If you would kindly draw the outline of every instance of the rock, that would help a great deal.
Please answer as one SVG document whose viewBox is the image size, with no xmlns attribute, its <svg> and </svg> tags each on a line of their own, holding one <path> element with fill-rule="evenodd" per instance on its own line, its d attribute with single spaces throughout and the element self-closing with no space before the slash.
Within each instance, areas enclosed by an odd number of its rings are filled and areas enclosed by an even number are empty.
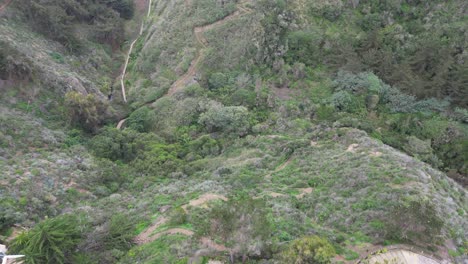
<svg viewBox="0 0 468 264">
<path fill-rule="evenodd" d="M 84 95 L 87 95 L 88 93 L 87 91 L 82 84 L 77 78 L 73 77 L 69 77 L 64 81 L 66 81 L 68 86 L 67 89 L 68 90 L 72 90 L 80 93 Z"/>
</svg>

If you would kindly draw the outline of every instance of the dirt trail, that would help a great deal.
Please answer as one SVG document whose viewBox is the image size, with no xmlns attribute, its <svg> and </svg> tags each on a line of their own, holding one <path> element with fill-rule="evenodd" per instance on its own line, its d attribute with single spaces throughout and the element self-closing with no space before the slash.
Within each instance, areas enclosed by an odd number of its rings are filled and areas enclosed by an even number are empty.
<svg viewBox="0 0 468 264">
<path fill-rule="evenodd" d="M 207 25 L 194 28 L 194 32 L 197 42 L 203 47 L 197 51 L 199 52 L 196 57 L 191 63 L 189 68 L 186 73 L 182 76 L 175 82 L 173 84 L 166 95 L 172 95 L 179 90 L 185 86 L 194 76 L 200 63 L 203 59 L 205 55 L 204 51 L 207 47 L 209 43 L 208 42 L 204 35 L 205 32 L 211 30 L 224 24 L 229 21 L 233 20 L 242 15 L 250 13 L 252 11 L 242 7 L 243 2 L 238 4 L 237 8 L 238 10 L 222 19 L 215 22 Z"/>
<path fill-rule="evenodd" d="M 156 240 L 154 239 L 153 238 L 154 234 L 153 234 L 155 230 L 163 224 L 167 222 L 168 220 L 169 219 L 163 217 L 159 219 L 148 228 L 144 231 L 134 238 L 135 243 L 140 245 L 141 244 L 149 243 L 150 242 Z"/>
<path fill-rule="evenodd" d="M 293 155 L 291 155 L 284 163 L 279 166 L 272 172 L 266 175 L 265 178 L 269 179 L 270 177 L 271 179 L 272 174 L 278 172 L 282 170 L 291 163 L 293 159 Z"/>
<path fill-rule="evenodd" d="M 121 120 L 120 120 L 117 126 L 117 129 L 121 129 L 121 128 L 125 122 L 126 120 L 127 119 L 123 119 Z"/>
<path fill-rule="evenodd" d="M 197 41 L 203 48 L 198 49 L 196 57 L 192 61 L 186 73 L 184 74 L 172 84 L 165 96 L 170 96 L 174 94 L 186 85 L 195 75 L 197 71 L 198 67 L 200 63 L 204 58 L 205 54 L 204 52 L 207 47 L 209 43 L 203 34 L 207 31 L 222 25 L 227 22 L 232 20 L 238 17 L 252 12 L 252 10 L 243 6 L 243 5 L 249 1 L 241 1 L 237 6 L 237 10 L 233 13 L 211 24 L 194 28 L 194 33 Z M 127 102 L 125 93 L 124 78 L 128 64 L 129 57 L 133 48 L 133 44 L 139 39 L 137 38 L 132 44 L 129 51 L 121 78 L 121 84 L 123 97 L 125 102 Z M 118 129 L 122 126 L 125 121 L 125 118 L 119 122 L 120 126 Z M 156 100 L 151 100 L 143 105 L 148 105 L 154 102 Z M 186 4 L 190 4 L 190 1 L 186 1 Z M 149 11 L 148 14 L 149 17 Z"/>
<path fill-rule="evenodd" d="M 226 247 L 226 246 L 219 244 L 218 244 L 209 238 L 207 237 L 202 237 L 200 240 L 202 244 L 203 245 L 211 249 L 213 249 L 220 252 L 230 251 L 231 249 Z"/>
<path fill-rule="evenodd" d="M 182 207 L 187 213 L 187 207 L 190 206 L 197 207 L 205 205 L 208 202 L 214 200 L 219 200 L 228 201 L 228 199 L 224 196 L 216 194 L 213 194 L 208 193 L 201 195 L 199 198 L 192 200 L 187 204 L 182 206 Z"/>
<path fill-rule="evenodd" d="M 139 34 L 131 44 L 127 54 L 124 66 L 122 72 L 120 80 L 123 99 L 125 103 L 127 102 L 125 86 L 124 81 L 129 61 L 133 48 L 135 44 L 143 33 L 143 32 L 145 20 L 144 18 L 141 23 Z M 152 0 L 149 0 L 148 7 L 148 12 L 146 18 L 150 17 L 151 12 Z"/>
<path fill-rule="evenodd" d="M 7 7 L 10 5 L 13 0 L 6 0 L 4 4 L 0 6 L 0 12 L 3 12 L 6 8 Z"/>
</svg>

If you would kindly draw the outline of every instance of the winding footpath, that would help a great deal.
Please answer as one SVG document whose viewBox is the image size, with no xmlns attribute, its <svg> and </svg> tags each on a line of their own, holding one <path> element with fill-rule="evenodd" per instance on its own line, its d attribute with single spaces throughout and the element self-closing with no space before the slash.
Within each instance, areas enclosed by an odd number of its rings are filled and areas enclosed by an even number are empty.
<svg viewBox="0 0 468 264">
<path fill-rule="evenodd" d="M 178 79 L 173 83 L 168 91 L 164 96 L 170 96 L 174 94 L 178 91 L 186 86 L 187 84 L 196 74 L 198 67 L 203 60 L 205 55 L 205 51 L 207 48 L 209 43 L 208 42 L 204 35 L 205 32 L 211 30 L 239 17 L 252 12 L 252 10 L 244 6 L 243 5 L 249 1 L 241 1 L 237 6 L 237 10 L 231 14 L 211 24 L 206 25 L 197 27 L 194 28 L 194 32 L 197 42 L 202 47 L 197 50 L 197 56 L 193 59 L 188 70 Z M 134 45 L 138 39 L 138 37 L 131 45 L 127 57 L 121 77 L 121 84 L 123 97 L 125 102 L 127 102 L 124 83 L 124 78 L 128 64 L 129 58 Z M 125 122 L 126 118 L 119 121 L 117 129 L 123 128 L 122 127 Z M 144 105 L 148 105 L 155 102 L 157 99 L 145 103 Z M 139 37 L 142 33 L 143 25 L 142 26 Z M 148 12 L 148 17 L 150 14 L 150 10 Z M 150 7 L 151 9 L 151 1 L 150 3 Z"/>
<path fill-rule="evenodd" d="M 126 92 L 124 81 L 129 61 L 134 46 L 141 36 L 142 36 L 145 22 L 145 18 L 141 23 L 139 34 L 131 44 L 127 54 L 125 62 L 120 79 L 121 85 L 122 94 L 124 102 L 127 103 Z M 151 14 L 152 0 L 149 0 L 148 9 L 147 15 L 146 18 L 149 18 L 150 14 Z"/>
</svg>

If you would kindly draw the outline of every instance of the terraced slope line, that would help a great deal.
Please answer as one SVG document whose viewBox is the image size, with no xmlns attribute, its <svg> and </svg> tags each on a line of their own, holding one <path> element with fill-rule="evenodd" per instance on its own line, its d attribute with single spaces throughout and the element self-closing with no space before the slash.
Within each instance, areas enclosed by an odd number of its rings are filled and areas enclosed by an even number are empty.
<svg viewBox="0 0 468 264">
<path fill-rule="evenodd" d="M 125 103 L 127 103 L 126 92 L 124 82 L 125 77 L 129 61 L 133 48 L 135 44 L 143 33 L 144 23 L 145 23 L 144 18 L 141 23 L 140 30 L 138 35 L 134 41 L 131 44 L 127 54 L 124 66 L 122 72 L 120 80 L 123 99 Z M 151 12 L 152 0 L 149 0 L 149 4 L 148 9 L 147 18 L 150 16 Z"/>
<path fill-rule="evenodd" d="M 266 179 L 270 179 L 272 175 L 273 174 L 282 170 L 292 162 L 294 158 L 292 154 L 286 161 L 279 166 L 272 172 L 266 175 L 265 176 Z"/>
<path fill-rule="evenodd" d="M 186 212 L 188 212 L 187 207 L 188 209 L 188 206 L 196 207 L 200 207 L 213 200 L 218 200 L 229 201 L 227 200 L 229 199 L 224 196 L 216 194 L 206 193 L 205 193 L 198 198 L 190 201 L 188 204 L 182 206 L 182 209 Z"/>
<path fill-rule="evenodd" d="M 191 63 L 189 68 L 186 73 L 182 76 L 175 82 L 173 84 L 166 95 L 172 95 L 179 90 L 184 87 L 187 83 L 195 74 L 200 63 L 203 59 L 205 55 L 203 51 L 207 48 L 208 42 L 204 36 L 204 32 L 208 31 L 212 29 L 220 26 L 240 16 L 247 14 L 252 10 L 244 8 L 240 2 L 237 8 L 238 10 L 222 19 L 215 22 L 207 25 L 194 28 L 194 32 L 197 42 L 203 47 L 197 51 L 199 52 L 196 57 Z"/>
<path fill-rule="evenodd" d="M 0 7 L 0 12 L 3 12 L 6 8 L 7 7 L 10 5 L 13 0 L 6 0 L 6 2 L 2 5 Z"/>
<path fill-rule="evenodd" d="M 168 221 L 168 219 L 163 217 L 163 218 L 158 219 L 157 221 L 144 231 L 134 238 L 134 242 L 139 245 L 151 242 L 155 240 L 153 237 L 154 236 L 153 232 L 159 227 L 164 224 Z"/>
</svg>

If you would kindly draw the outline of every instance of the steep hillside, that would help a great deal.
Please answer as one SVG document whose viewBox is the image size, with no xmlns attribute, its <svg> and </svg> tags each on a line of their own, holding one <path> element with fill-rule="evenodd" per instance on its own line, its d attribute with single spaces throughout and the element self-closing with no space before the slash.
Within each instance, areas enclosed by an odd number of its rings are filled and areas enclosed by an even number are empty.
<svg viewBox="0 0 468 264">
<path fill-rule="evenodd" d="M 31 0 L 10 4 L 0 14 L 0 105 L 0 242 L 8 244 L 11 253 L 25 253 L 27 263 L 353 263 L 373 252 L 387 253 L 383 246 L 414 248 L 437 261 L 463 263 L 467 257 L 467 234 L 468 113 L 465 100 L 466 4 L 462 1 L 390 1 L 214 0 L 90 1 L 86 0 L 48 1 Z"/>
</svg>

